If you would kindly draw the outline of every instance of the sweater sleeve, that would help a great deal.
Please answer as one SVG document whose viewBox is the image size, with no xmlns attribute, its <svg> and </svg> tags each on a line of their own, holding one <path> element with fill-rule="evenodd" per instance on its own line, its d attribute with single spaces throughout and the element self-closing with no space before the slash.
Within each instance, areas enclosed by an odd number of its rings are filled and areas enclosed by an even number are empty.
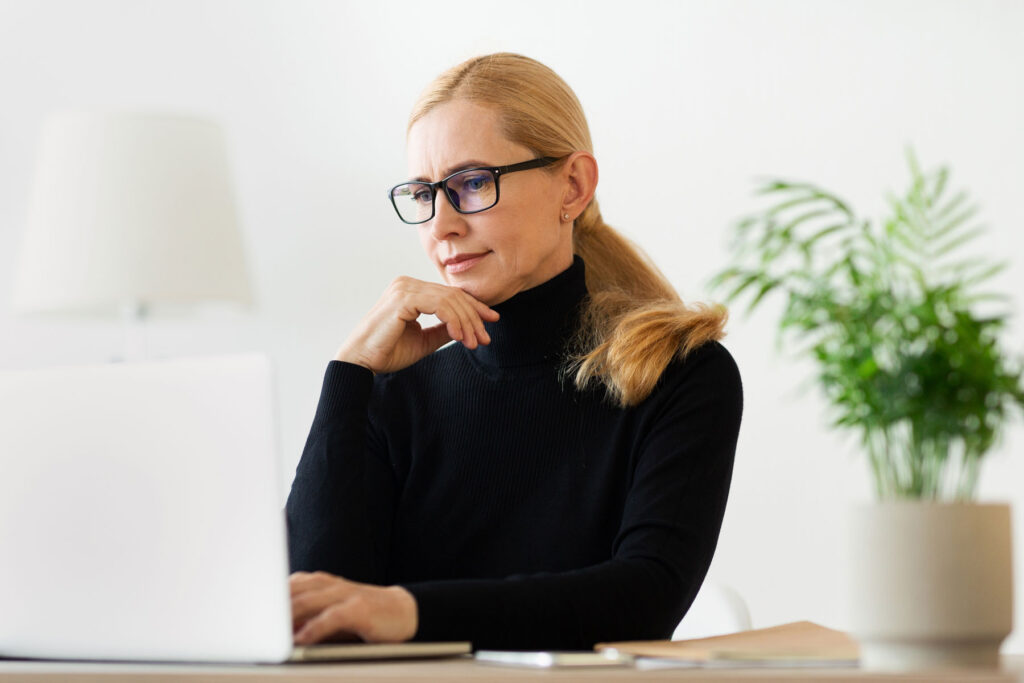
<svg viewBox="0 0 1024 683">
<path fill-rule="evenodd" d="M 417 600 L 420 625 L 415 640 L 470 640 L 476 648 L 527 649 L 592 649 L 597 642 L 668 638 L 693 601 L 708 570 L 716 546 L 727 499 L 742 410 L 742 389 L 738 369 L 723 346 L 713 342 L 693 353 L 669 386 L 669 399 L 651 419 L 641 444 L 611 559 L 600 564 L 566 572 L 508 576 L 502 579 L 448 580 L 404 584 Z"/>
<path fill-rule="evenodd" d="M 395 491 L 395 478 L 386 458 L 382 437 L 371 428 L 368 418 L 368 406 L 373 385 L 373 372 L 359 366 L 332 360 L 327 368 L 317 409 L 296 473 L 286 506 L 290 566 L 292 571 L 324 571 L 356 581 L 380 584 L 385 573 L 386 546 L 390 537 Z"/>
</svg>

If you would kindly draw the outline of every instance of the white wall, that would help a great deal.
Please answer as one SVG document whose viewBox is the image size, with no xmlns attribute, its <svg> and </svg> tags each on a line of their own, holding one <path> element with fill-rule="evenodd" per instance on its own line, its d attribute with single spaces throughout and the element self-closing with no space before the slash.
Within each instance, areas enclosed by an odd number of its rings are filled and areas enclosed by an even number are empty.
<svg viewBox="0 0 1024 683">
<path fill-rule="evenodd" d="M 810 179 L 836 191 L 869 216 L 883 211 L 883 190 L 904 188 L 903 146 L 913 143 L 924 165 L 952 164 L 954 181 L 979 200 L 992 228 L 986 247 L 1013 261 L 997 285 L 1017 295 L 1024 287 L 1024 204 L 1019 200 L 1024 168 L 1024 2 L 597 2 L 542 0 L 491 3 L 327 2 L 0 0 L 0 367 L 34 367 L 57 363 L 103 361 L 120 352 L 122 332 L 116 321 L 45 321 L 15 318 L 9 305 L 14 261 L 24 223 L 36 138 L 44 114 L 64 107 L 165 108 L 216 116 L 227 128 L 259 308 L 252 313 L 210 308 L 191 318 L 155 319 L 148 332 L 154 356 L 265 350 L 277 361 L 283 455 L 288 473 L 297 461 L 314 409 L 323 370 L 342 338 L 394 275 L 434 278 L 411 230 L 393 217 L 383 189 L 404 177 L 404 122 L 412 101 L 432 76 L 465 57 L 497 50 L 519 51 L 548 63 L 575 88 L 589 116 L 602 173 L 598 194 L 606 219 L 646 247 L 687 299 L 705 299 L 707 277 L 724 264 L 726 227 L 754 205 L 749 194 L 757 175 Z M 805 618 L 844 628 L 842 524 L 848 503 L 869 496 L 865 459 L 850 441 L 827 430 L 822 402 L 813 390 L 798 391 L 813 368 L 774 350 L 772 316 L 766 311 L 749 320 L 736 311 L 727 341 L 743 372 L 747 400 L 731 500 L 712 572 L 746 594 L 756 627 Z M 1018 424 L 986 465 L 981 497 L 1015 502 L 1018 620 L 1024 618 L 1024 432 Z M 1024 625 L 1004 648 L 1024 652 Z M 1024 350 L 1019 322 L 1012 333 L 1012 348 Z"/>
</svg>

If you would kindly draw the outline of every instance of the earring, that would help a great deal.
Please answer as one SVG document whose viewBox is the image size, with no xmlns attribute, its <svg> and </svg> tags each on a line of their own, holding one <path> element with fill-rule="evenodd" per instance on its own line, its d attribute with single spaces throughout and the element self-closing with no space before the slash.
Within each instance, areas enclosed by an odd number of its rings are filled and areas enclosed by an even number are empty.
<svg viewBox="0 0 1024 683">
<path fill-rule="evenodd" d="M 563 216 L 563 220 L 568 221 L 569 219 L 569 215 L 566 213 L 564 213 Z"/>
</svg>

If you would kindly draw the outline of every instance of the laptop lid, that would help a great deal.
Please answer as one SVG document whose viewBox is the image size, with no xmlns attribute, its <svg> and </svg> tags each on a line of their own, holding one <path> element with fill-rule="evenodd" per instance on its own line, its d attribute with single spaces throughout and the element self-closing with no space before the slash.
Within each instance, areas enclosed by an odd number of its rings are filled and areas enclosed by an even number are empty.
<svg viewBox="0 0 1024 683">
<path fill-rule="evenodd" d="M 286 542 L 276 454 L 270 364 L 261 354 L 0 373 L 0 656 L 77 659 L 277 662 L 288 658 L 292 645 Z"/>
</svg>

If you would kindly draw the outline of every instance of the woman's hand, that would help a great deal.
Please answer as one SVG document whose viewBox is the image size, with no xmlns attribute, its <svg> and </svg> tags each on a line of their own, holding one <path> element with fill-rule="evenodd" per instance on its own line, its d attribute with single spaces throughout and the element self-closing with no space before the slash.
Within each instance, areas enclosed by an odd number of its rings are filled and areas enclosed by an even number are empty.
<svg viewBox="0 0 1024 683">
<path fill-rule="evenodd" d="M 397 371 L 413 364 L 453 339 L 472 349 L 479 344 L 490 344 L 490 339 L 484 327 L 484 321 L 497 322 L 498 313 L 459 288 L 422 281 L 407 277 L 399 277 L 392 282 L 379 300 L 338 350 L 335 359 L 361 365 L 376 373 Z M 441 323 L 423 330 L 416 320 L 423 314 L 434 314 Z"/>
<path fill-rule="evenodd" d="M 402 642 L 412 638 L 418 629 L 418 611 L 415 599 L 407 590 L 399 586 L 383 587 L 355 582 L 323 572 L 294 572 L 290 578 L 294 641 L 296 645 L 307 645 L 327 640 L 361 640 L 367 642 Z"/>
</svg>

